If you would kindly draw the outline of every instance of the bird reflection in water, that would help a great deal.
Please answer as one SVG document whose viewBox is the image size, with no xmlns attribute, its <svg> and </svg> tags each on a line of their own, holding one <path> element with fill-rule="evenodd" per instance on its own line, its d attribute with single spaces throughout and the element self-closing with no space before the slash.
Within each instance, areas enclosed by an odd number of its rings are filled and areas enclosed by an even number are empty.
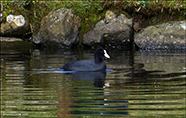
<svg viewBox="0 0 186 118">
<path fill-rule="evenodd" d="M 128 101 L 119 101 L 122 105 L 114 105 L 118 103 L 118 101 L 113 100 L 108 100 L 107 97 L 109 95 L 105 95 L 105 83 L 106 73 L 108 72 L 102 71 L 98 71 L 96 72 L 79 72 L 73 73 L 75 81 L 88 82 L 93 82 L 94 87 L 90 86 L 75 86 L 73 92 L 74 94 L 68 97 L 73 98 L 74 98 L 74 100 L 63 102 L 65 101 L 60 101 L 58 102 L 62 104 L 57 107 L 61 110 L 57 112 L 58 117 L 74 116 L 75 114 L 84 115 L 107 115 L 111 114 L 116 115 L 129 115 L 128 111 L 126 111 Z M 113 109 L 114 111 L 110 110 Z M 77 105 L 74 104 L 79 104 Z M 68 104 L 68 108 L 67 106 Z"/>
</svg>

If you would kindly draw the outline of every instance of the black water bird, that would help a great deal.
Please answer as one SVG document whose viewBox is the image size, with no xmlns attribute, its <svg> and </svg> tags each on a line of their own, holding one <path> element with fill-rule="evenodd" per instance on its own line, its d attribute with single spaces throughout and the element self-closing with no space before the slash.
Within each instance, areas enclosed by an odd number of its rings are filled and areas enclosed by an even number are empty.
<svg viewBox="0 0 186 118">
<path fill-rule="evenodd" d="M 110 57 L 104 49 L 100 47 L 99 49 L 98 47 L 94 54 L 94 60 L 83 60 L 75 61 L 68 63 L 63 66 L 63 69 L 66 71 L 105 71 L 106 69 L 106 63 L 104 61 L 104 57 L 109 58 L 110 58 Z"/>
</svg>

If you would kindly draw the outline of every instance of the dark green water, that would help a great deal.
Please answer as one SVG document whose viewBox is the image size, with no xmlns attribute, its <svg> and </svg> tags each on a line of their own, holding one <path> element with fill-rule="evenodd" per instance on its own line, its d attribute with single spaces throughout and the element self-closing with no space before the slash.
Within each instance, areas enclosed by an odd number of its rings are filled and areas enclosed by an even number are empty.
<svg viewBox="0 0 186 118">
<path fill-rule="evenodd" d="M 74 51 L 54 50 L 56 51 L 42 51 L 37 49 L 31 50 L 2 49 L 1 54 L 1 118 L 11 118 L 18 117 L 23 118 L 66 117 L 98 118 L 99 117 L 106 118 L 104 117 L 149 118 L 174 118 L 178 117 L 182 118 L 186 117 L 186 53 L 160 52 L 148 52 L 136 51 L 136 52 L 112 50 L 107 50 L 111 58 L 105 60 L 107 64 L 107 68 L 113 70 L 106 73 L 96 72 L 91 72 L 65 73 L 58 69 L 68 62 L 79 59 L 93 59 L 93 54 L 94 50 Z"/>
</svg>

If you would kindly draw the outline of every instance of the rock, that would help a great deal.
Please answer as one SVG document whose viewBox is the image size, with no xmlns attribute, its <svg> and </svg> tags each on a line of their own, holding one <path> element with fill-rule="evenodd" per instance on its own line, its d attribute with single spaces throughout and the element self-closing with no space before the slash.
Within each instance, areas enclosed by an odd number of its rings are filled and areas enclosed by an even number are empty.
<svg viewBox="0 0 186 118">
<path fill-rule="evenodd" d="M 7 50 L 5 49 L 9 48 L 7 49 L 12 48 L 10 49 L 15 49 L 18 50 L 16 49 L 26 50 L 31 49 L 33 46 L 29 43 L 31 42 L 25 41 L 24 42 L 21 38 L 9 37 L 0 37 L 0 43 L 1 49 Z"/>
<path fill-rule="evenodd" d="M 26 22 L 25 18 L 21 15 L 15 16 L 11 14 L 8 16 L 7 17 L 7 21 L 6 23 L 2 23 L 1 25 L 1 29 L 0 34 L 3 36 L 21 36 L 26 33 L 29 32 L 30 32 L 30 27 L 28 22 Z"/>
<path fill-rule="evenodd" d="M 4 4 L 0 3 L 1 7 L 0 12 L 0 25 L 3 20 L 2 16 L 3 18 L 3 5 Z"/>
<path fill-rule="evenodd" d="M 0 37 L 0 42 L 12 42 L 19 41 L 23 41 L 23 40 L 19 38 L 9 37 Z"/>
<path fill-rule="evenodd" d="M 166 23 L 159 25 L 154 26 L 150 26 L 143 30 L 142 32 L 135 34 L 135 39 L 134 39 L 137 46 L 143 50 L 186 50 L 186 40 L 185 36 L 186 28 L 185 30 L 186 21 L 181 21 L 179 22 L 174 22 Z"/>
<path fill-rule="evenodd" d="M 51 12 L 46 16 L 42 19 L 40 29 L 38 34 L 34 36 L 33 37 L 33 42 L 36 44 L 41 44 L 47 46 L 57 46 L 62 48 L 66 48 L 69 47 L 77 42 L 78 42 L 79 38 L 78 36 L 79 32 L 80 31 L 78 31 L 81 25 L 81 19 L 77 16 L 73 14 L 72 10 L 63 8 L 56 11 L 52 12 Z"/>
<path fill-rule="evenodd" d="M 2 19 L 3 15 L 3 14 L 4 13 L 0 12 L 0 24 L 3 20 L 3 17 Z"/>
<path fill-rule="evenodd" d="M 21 27 L 19 26 L 24 26 L 25 22 L 26 22 L 24 17 L 21 15 L 15 16 L 11 14 L 7 16 L 7 22 L 9 23 L 14 22 L 17 26 Z"/>
<path fill-rule="evenodd" d="M 116 17 L 116 15 L 111 11 L 107 11 L 105 17 L 105 19 L 100 21 L 95 25 L 94 29 L 85 34 L 83 38 L 83 42 L 81 42 L 85 45 L 91 46 L 95 44 L 100 44 L 112 46 L 116 46 L 123 45 L 129 42 L 130 41 L 130 37 L 132 29 L 132 19 L 128 19 L 125 15 L 121 14 L 120 16 Z"/>
</svg>

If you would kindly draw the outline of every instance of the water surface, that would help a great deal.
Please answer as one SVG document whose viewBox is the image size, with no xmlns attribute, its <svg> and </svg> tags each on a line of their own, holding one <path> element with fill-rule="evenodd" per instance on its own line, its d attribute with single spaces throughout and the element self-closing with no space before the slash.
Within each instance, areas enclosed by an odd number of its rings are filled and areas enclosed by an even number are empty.
<svg viewBox="0 0 186 118">
<path fill-rule="evenodd" d="M 1 117 L 6 118 L 19 117 L 23 118 L 38 117 L 84 117 L 92 118 L 103 117 L 121 117 L 134 118 L 132 117 L 143 118 L 155 117 L 162 118 L 174 118 L 178 117 L 182 118 L 186 117 L 186 64 L 185 53 L 173 52 L 153 52 L 135 51 L 137 52 L 115 50 L 111 49 L 107 50 L 111 58 L 105 60 L 107 64 L 108 72 L 65 72 L 60 69 L 64 64 L 74 60 L 87 59 L 93 59 L 94 50 L 72 51 L 61 50 L 49 51 L 35 49 L 31 50 L 17 49 L 1 49 Z"/>
</svg>

